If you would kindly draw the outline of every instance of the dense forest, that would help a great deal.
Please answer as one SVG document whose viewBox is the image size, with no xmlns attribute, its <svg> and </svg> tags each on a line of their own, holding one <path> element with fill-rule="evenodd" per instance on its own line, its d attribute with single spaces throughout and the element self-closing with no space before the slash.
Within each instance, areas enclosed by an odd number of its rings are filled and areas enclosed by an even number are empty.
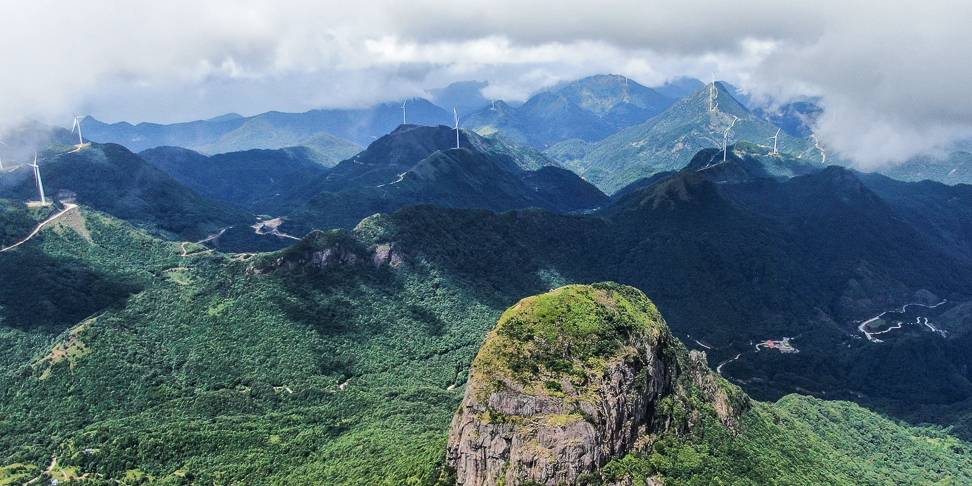
<svg viewBox="0 0 972 486">
<path fill-rule="evenodd" d="M 460 399 L 469 363 L 501 311 L 520 297 L 575 280 L 593 280 L 593 267 L 607 255 L 584 251 L 610 223 L 598 218 L 582 218 L 530 211 L 501 214 L 421 207 L 363 221 L 354 232 L 315 233 L 284 252 L 254 256 L 213 253 L 200 245 L 189 245 L 185 257 L 179 244 L 161 241 L 111 217 L 83 208 L 87 236 L 65 227 L 44 232 L 23 251 L 1 257 L 25 266 L 47 265 L 51 299 L 59 299 L 40 327 L 24 315 L 4 311 L 0 448 L 6 477 L 34 477 L 57 460 L 51 476 L 65 478 L 84 476 L 95 482 L 123 478 L 172 482 L 228 482 L 256 478 L 266 484 L 302 482 L 395 484 L 432 482 L 438 476 L 447 425 Z M 912 441 L 934 451 L 968 447 L 933 430 L 921 431 L 900 426 L 848 404 L 819 402 L 820 415 L 785 407 L 808 399 L 787 397 L 781 404 L 760 406 L 755 413 L 794 421 L 822 448 L 821 457 L 881 452 L 846 438 L 824 435 L 823 423 L 857 410 L 864 415 L 838 428 L 863 427 L 862 433 L 942 436 L 941 443 L 924 439 Z M 744 463 L 719 453 L 717 436 L 711 445 L 672 446 L 656 457 L 627 459 L 616 467 L 655 468 L 674 478 L 690 474 L 694 464 L 724 464 L 711 471 L 738 472 Z M 102 273 L 87 278 L 113 289 L 93 301 L 62 296 L 54 281 L 95 267 Z M 891 466 L 872 466 L 876 478 L 907 478 L 910 463 L 903 460 Z M 665 453 L 696 457 L 701 446 L 712 456 L 666 466 Z M 835 466 L 833 478 L 850 481 L 863 477 Z M 746 461 L 760 457 L 762 439 L 753 438 Z M 782 434 L 778 428 L 758 432 L 773 421 L 757 420 L 753 434 Z M 575 233 L 573 243 L 558 237 L 561 230 Z M 658 301 L 663 312 L 675 307 L 666 299 Z M 5 310 L 16 295 L 4 290 Z M 793 478 L 807 477 L 795 462 Z M 766 472 L 752 475 L 754 483 L 771 476 Z M 684 318 L 670 319 L 677 331 Z M 548 243 L 543 251 L 531 248 L 539 242 Z"/>
</svg>

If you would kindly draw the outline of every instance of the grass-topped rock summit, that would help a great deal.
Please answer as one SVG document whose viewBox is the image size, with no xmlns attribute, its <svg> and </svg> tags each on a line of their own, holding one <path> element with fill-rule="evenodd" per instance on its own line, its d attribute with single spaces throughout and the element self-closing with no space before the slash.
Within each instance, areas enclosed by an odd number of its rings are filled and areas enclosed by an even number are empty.
<svg viewBox="0 0 972 486">
<path fill-rule="evenodd" d="M 690 427 L 703 413 L 718 416 L 725 425 L 735 425 L 738 415 L 748 407 L 748 399 L 738 389 L 710 373 L 701 355 L 692 356 L 672 335 L 654 304 L 639 290 L 612 282 L 589 285 L 572 285 L 521 300 L 502 315 L 495 330 L 491 332 L 474 361 L 464 400 L 452 423 L 446 459 L 459 484 L 517 484 L 531 481 L 543 484 L 574 483 L 595 475 L 600 467 L 630 451 L 648 447 L 661 434 Z"/>
</svg>

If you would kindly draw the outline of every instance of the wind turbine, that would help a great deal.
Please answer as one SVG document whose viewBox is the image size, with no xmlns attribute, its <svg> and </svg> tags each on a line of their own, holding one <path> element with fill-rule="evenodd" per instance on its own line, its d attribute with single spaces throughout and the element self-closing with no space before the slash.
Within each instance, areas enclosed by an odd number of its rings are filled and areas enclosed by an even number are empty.
<svg viewBox="0 0 972 486">
<path fill-rule="evenodd" d="M 406 109 L 407 99 L 405 99 L 404 101 L 403 99 L 402 110 L 403 120 L 402 124 L 405 125 L 406 123 Z"/>
<path fill-rule="evenodd" d="M 457 110 L 454 106 L 454 119 L 456 135 L 456 149 L 460 148 L 459 125 L 459 119 Z"/>
<path fill-rule="evenodd" d="M 711 77 L 711 82 L 709 86 L 709 112 L 718 110 L 718 105 L 717 98 L 718 94 L 717 89 L 715 83 L 715 78 L 714 73 Z"/>
<path fill-rule="evenodd" d="M 731 131 L 739 117 L 733 115 L 733 119 L 729 126 L 728 126 L 724 132 L 723 145 L 723 162 L 727 162 L 727 148 L 729 139 L 731 135 Z"/>
<path fill-rule="evenodd" d="M 72 134 L 76 129 L 79 137 L 79 146 L 84 144 L 82 135 L 81 124 L 80 122 L 82 117 L 78 116 L 74 116 L 74 122 L 72 126 Z"/>
<path fill-rule="evenodd" d="M 491 99 L 491 106 L 490 110 L 492 111 L 496 111 L 495 104 L 495 100 L 493 99 Z"/>
<path fill-rule="evenodd" d="M 36 184 L 40 197 L 41 204 L 45 206 L 47 205 L 46 197 L 45 196 L 41 177 L 40 170 L 37 160 L 37 155 L 35 151 L 33 164 L 30 164 L 33 168 L 34 175 Z"/>
<path fill-rule="evenodd" d="M 0 170 L 3 170 L 4 168 L 2 160 L 2 156 L 0 156 Z M 1 140 L 0 141 L 0 145 L 5 145 L 6 147 L 6 143 Z"/>
<path fill-rule="evenodd" d="M 780 154 L 777 148 L 778 137 L 781 131 L 781 127 L 780 129 L 779 127 L 775 135 L 771 137 L 768 138 L 772 140 L 773 140 L 773 148 L 769 155 L 772 156 L 779 156 Z"/>
</svg>

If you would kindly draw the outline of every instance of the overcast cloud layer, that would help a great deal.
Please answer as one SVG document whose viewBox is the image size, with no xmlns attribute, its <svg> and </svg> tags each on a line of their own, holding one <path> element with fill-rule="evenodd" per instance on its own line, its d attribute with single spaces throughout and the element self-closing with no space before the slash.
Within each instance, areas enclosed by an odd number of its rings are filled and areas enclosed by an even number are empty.
<svg viewBox="0 0 972 486">
<path fill-rule="evenodd" d="M 953 140 L 972 137 L 972 67 L 966 51 L 972 46 L 972 1 L 877 2 L 834 1 L 790 2 L 747 0 L 724 2 L 622 0 L 581 2 L 473 1 L 333 1 L 147 0 L 64 2 L 49 0 L 8 0 L 0 4 L 0 124 L 30 118 L 68 123 L 73 113 L 89 113 L 101 119 L 169 122 L 208 117 L 232 111 L 248 115 L 269 110 L 298 111 L 321 107 L 348 107 L 424 94 L 425 90 L 459 80 L 489 80 L 486 96 L 514 100 L 557 82 L 596 73 L 621 73 L 650 86 L 685 73 L 707 80 L 711 74 L 744 87 L 762 99 L 778 102 L 797 96 L 820 96 L 826 112 L 815 129 L 827 148 L 865 169 L 896 162 L 918 153 L 940 150 Z"/>
</svg>

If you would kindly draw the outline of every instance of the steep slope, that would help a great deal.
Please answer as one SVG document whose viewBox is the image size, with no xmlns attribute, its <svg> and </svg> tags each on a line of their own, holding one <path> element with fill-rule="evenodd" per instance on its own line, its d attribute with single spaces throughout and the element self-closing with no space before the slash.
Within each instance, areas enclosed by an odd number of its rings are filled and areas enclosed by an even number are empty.
<svg viewBox="0 0 972 486">
<path fill-rule="evenodd" d="M 357 149 L 351 144 L 364 145 L 391 131 L 402 122 L 401 103 L 385 103 L 362 109 L 339 109 L 313 110 L 301 113 L 268 112 L 249 117 L 226 117 L 167 125 L 148 123 L 133 124 L 122 122 L 107 125 L 88 116 L 83 122 L 87 136 L 96 141 L 117 143 L 136 151 L 161 146 L 179 146 L 209 153 L 257 148 L 277 149 L 307 143 L 323 156 L 335 160 L 340 160 L 339 154 L 353 153 Z M 410 123 L 432 125 L 451 123 L 451 116 L 444 110 L 423 99 L 413 99 L 409 101 L 408 118 Z"/>
<path fill-rule="evenodd" d="M 403 206 L 425 203 L 449 207 L 482 208 L 500 211 L 528 207 L 537 207 L 563 212 L 591 209 L 604 204 L 608 199 L 598 190 L 569 171 L 552 166 L 553 162 L 538 153 L 464 131 L 460 133 L 460 149 L 455 149 L 455 131 L 446 127 L 424 127 L 404 125 L 390 134 L 376 141 L 355 157 L 337 165 L 324 176 L 306 186 L 315 192 L 306 199 L 294 202 L 295 211 L 288 212 L 290 228 L 299 234 L 313 228 L 352 227 L 363 218 L 378 212 L 391 212 Z"/>
<path fill-rule="evenodd" d="M 960 184 L 972 184 L 972 153 L 961 151 L 951 153 L 944 157 L 930 156 L 921 156 L 881 170 L 883 174 L 902 181 L 915 182 L 926 180 L 931 180 L 951 185 Z"/>
<path fill-rule="evenodd" d="M 327 169 L 318 163 L 313 153 L 302 147 L 274 150 L 253 150 L 206 156 L 190 150 L 176 147 L 161 147 L 144 151 L 138 155 L 202 196 L 230 204 L 238 208 L 264 213 L 273 212 L 277 204 L 273 199 L 291 197 L 306 183 L 327 173 Z"/>
<path fill-rule="evenodd" d="M 972 259 L 972 186 L 963 184 L 952 186 L 936 182 L 928 181 L 913 183 L 902 182 L 879 174 L 857 174 L 862 182 L 895 209 L 897 213 L 926 237 L 935 241 L 942 247 L 959 258 Z"/>
<path fill-rule="evenodd" d="M 190 239 L 200 239 L 226 226 L 248 221 L 248 214 L 202 197 L 123 147 L 115 144 L 92 144 L 79 151 L 63 153 L 47 152 L 40 162 L 46 195 L 52 197 L 76 198 L 77 202 L 154 230 L 177 235 Z M 33 178 L 25 170 L 20 183 L 4 191 L 7 196 L 22 199 L 37 199 Z"/>
<path fill-rule="evenodd" d="M 946 438 L 951 447 L 933 445 L 942 435 L 897 426 L 875 414 L 844 403 L 828 403 L 792 396 L 776 404 L 752 404 L 748 397 L 707 368 L 704 353 L 688 351 L 671 333 L 656 308 L 640 290 L 611 283 L 568 286 L 522 300 L 504 313 L 472 363 L 464 398 L 452 423 L 446 455 L 446 477 L 462 485 L 572 484 L 585 483 L 713 484 L 723 477 L 754 484 L 923 482 L 972 480 L 969 444 Z M 837 432 L 857 429 L 874 433 L 861 442 Z M 882 457 L 901 448 L 908 452 L 892 459 Z M 927 460 L 942 465 L 934 470 L 920 468 Z"/>
<path fill-rule="evenodd" d="M 589 147 L 582 159 L 560 160 L 565 166 L 574 170 L 606 192 L 611 193 L 640 178 L 664 171 L 681 170 L 699 150 L 709 147 L 721 147 L 725 130 L 738 118 L 732 126 L 733 135 L 730 142 L 744 141 L 765 146 L 768 153 L 772 143 L 767 140 L 777 132 L 776 127 L 752 113 L 730 95 L 722 83 L 716 82 L 677 102 L 664 112 L 648 121 L 621 131 Z M 819 160 L 819 155 L 807 141 L 781 133 L 778 145 L 780 151 L 793 156 Z M 710 111 L 710 97 L 713 102 Z"/>
<path fill-rule="evenodd" d="M 482 134 L 498 134 L 513 141 L 544 149 L 567 139 L 578 139 L 586 141 L 600 140 L 622 128 L 645 121 L 668 107 L 672 100 L 644 86 L 618 75 L 598 75 L 585 78 L 536 94 L 519 107 L 513 107 L 504 103 L 498 103 L 472 114 L 463 121 L 463 125 Z"/>
<path fill-rule="evenodd" d="M 83 207 L 71 211 L 46 227 L 25 244 L 0 254 L 0 272 L 5 276 L 0 282 L 0 333 L 5 339 L 4 348 L 10 352 L 16 351 L 19 333 L 32 334 L 49 339 L 90 316 L 100 313 L 113 306 L 123 305 L 126 298 L 150 286 L 156 277 L 153 273 L 178 260 L 179 245 L 153 238 L 118 220 Z M 4 211 L 0 215 L 0 226 L 6 230 L 5 238 L 18 240 L 29 234 L 34 226 L 62 208 L 32 208 L 26 211 L 20 203 L 3 202 Z M 4 356 L 0 361 L 6 364 L 11 356 Z"/>
<path fill-rule="evenodd" d="M 732 425 L 749 405 L 740 392 L 705 370 L 694 377 L 687 352 L 671 334 L 654 305 L 637 289 L 603 282 L 589 286 L 569 286 L 522 300 L 504 313 L 473 361 L 463 402 L 453 420 L 447 450 L 447 465 L 454 469 L 457 484 L 572 484 L 593 475 L 610 461 L 639 448 L 651 448 L 651 441 L 671 429 L 688 426 L 672 415 L 674 403 L 689 403 L 691 382 L 705 383 L 698 396 L 720 404 L 708 410 Z M 698 413 L 694 406 L 686 415 Z"/>
</svg>

